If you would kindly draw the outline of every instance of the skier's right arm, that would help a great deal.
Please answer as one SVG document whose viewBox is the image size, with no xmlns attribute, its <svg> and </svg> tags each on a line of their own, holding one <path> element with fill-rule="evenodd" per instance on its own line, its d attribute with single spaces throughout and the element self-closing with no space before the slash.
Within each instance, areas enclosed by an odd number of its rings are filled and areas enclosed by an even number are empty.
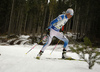
<svg viewBox="0 0 100 72">
<path fill-rule="evenodd" d="M 52 29 L 50 28 L 54 25 L 53 24 L 58 22 L 57 18 L 52 21 L 51 22 L 49 27 L 48 28 L 48 29 Z"/>
<path fill-rule="evenodd" d="M 52 21 L 51 22 L 49 27 L 48 28 L 48 29 L 52 29 L 50 28 L 54 25 L 53 24 L 57 23 L 57 22 L 62 20 L 64 18 L 63 15 L 60 15 Z"/>
<path fill-rule="evenodd" d="M 52 27 L 54 23 L 58 22 L 57 18 L 55 19 L 52 21 L 51 20 L 50 26 L 46 29 L 47 31 L 47 35 L 49 35 L 51 27 Z"/>
</svg>

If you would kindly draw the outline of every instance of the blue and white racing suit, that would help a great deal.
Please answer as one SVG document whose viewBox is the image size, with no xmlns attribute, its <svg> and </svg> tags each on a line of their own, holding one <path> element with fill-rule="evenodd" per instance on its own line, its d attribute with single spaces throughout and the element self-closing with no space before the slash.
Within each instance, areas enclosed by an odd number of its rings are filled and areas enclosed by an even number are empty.
<svg viewBox="0 0 100 72">
<path fill-rule="evenodd" d="M 50 36 L 49 34 L 48 39 L 46 43 L 42 48 L 41 51 L 44 51 L 50 44 L 52 40 L 53 36 L 54 36 L 63 41 L 64 43 L 63 49 L 64 48 L 66 51 L 68 43 L 68 39 L 66 38 L 67 37 L 62 34 L 64 33 L 59 32 L 63 25 L 64 26 L 68 20 L 67 16 L 64 14 L 62 14 L 60 15 L 52 21 L 51 22 L 49 27 L 48 27 L 50 30 Z"/>
</svg>

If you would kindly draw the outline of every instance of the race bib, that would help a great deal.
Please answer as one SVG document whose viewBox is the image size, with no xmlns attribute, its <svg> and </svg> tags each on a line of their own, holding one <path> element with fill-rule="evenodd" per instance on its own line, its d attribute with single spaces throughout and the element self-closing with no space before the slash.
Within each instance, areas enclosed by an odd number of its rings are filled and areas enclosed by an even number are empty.
<svg viewBox="0 0 100 72">
<path fill-rule="evenodd" d="M 61 29 L 64 24 L 60 24 L 56 23 L 52 25 L 54 26 L 58 29 Z"/>
</svg>

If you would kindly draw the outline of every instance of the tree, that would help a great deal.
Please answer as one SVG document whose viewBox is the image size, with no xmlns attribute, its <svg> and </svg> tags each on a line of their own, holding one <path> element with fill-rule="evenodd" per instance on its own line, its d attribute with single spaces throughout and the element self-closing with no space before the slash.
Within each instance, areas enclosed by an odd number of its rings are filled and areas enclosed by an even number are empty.
<svg viewBox="0 0 100 72">
<path fill-rule="evenodd" d="M 74 45 L 76 47 L 72 48 L 74 47 L 70 47 L 71 50 L 79 55 L 80 58 L 84 59 L 84 61 L 88 63 L 89 67 L 88 65 L 89 70 L 90 68 L 91 70 L 95 63 L 96 63 L 100 64 L 100 60 L 99 62 L 100 58 L 100 53 L 98 49 L 99 48 L 92 47 L 92 44 L 90 40 L 86 37 L 84 39 L 84 44 L 78 45 L 80 44 Z M 85 56 L 88 55 L 88 57 Z"/>
<path fill-rule="evenodd" d="M 12 4 L 12 8 L 11 12 L 9 25 L 8 32 L 8 38 L 10 36 L 12 23 L 12 17 L 14 6 L 14 0 L 13 0 Z"/>
<path fill-rule="evenodd" d="M 50 3 L 48 3 L 48 0 L 6 0 L 0 0 L 0 18 L 1 16 L 0 23 L 0 35 L 4 34 L 8 34 L 8 36 L 12 35 L 12 34 L 16 35 L 25 34 L 33 34 L 33 27 L 34 29 L 34 35 L 41 35 L 41 39 L 44 33 L 45 33 L 45 29 L 49 26 L 51 21 L 60 14 L 62 14 L 62 12 L 67 10 L 67 8 L 73 8 L 74 10 L 74 14 L 73 18 L 71 18 L 68 22 L 65 27 L 65 31 L 70 31 L 75 34 L 77 35 L 77 40 L 80 40 L 84 38 L 84 36 L 86 36 L 90 38 L 91 42 L 95 42 L 96 44 L 100 45 L 100 26 L 100 20 L 99 22 L 100 16 L 100 7 L 99 5 L 100 1 L 98 0 L 97 1 L 91 0 L 72 0 L 50 0 Z"/>
</svg>

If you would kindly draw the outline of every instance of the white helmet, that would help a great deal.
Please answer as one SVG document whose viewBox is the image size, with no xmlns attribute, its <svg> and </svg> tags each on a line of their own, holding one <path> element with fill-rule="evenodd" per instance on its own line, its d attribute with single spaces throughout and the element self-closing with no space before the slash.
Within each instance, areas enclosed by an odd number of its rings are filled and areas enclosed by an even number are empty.
<svg viewBox="0 0 100 72">
<path fill-rule="evenodd" d="M 73 16 L 74 14 L 74 12 L 72 8 L 68 8 L 70 9 L 67 9 L 66 14 L 69 13 L 71 13 L 69 14 Z"/>
</svg>

